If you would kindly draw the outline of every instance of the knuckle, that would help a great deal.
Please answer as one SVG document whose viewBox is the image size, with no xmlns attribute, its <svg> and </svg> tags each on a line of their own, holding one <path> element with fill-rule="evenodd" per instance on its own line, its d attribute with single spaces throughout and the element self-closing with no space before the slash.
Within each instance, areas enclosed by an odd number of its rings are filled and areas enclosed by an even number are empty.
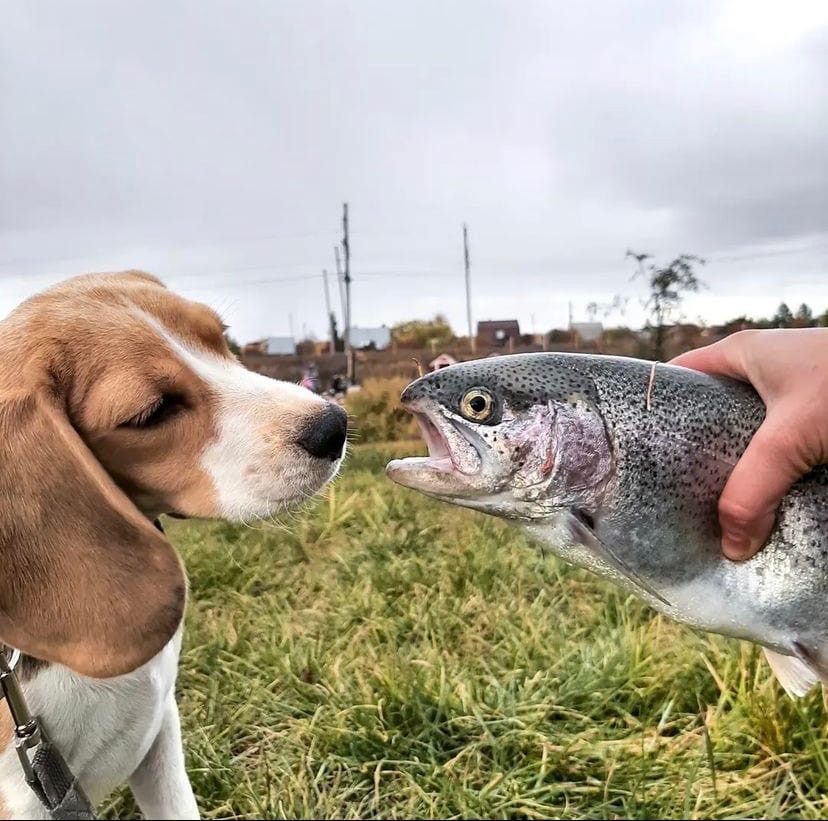
<svg viewBox="0 0 828 821">
<path fill-rule="evenodd" d="M 782 474 L 789 478 L 807 472 L 809 459 L 807 457 L 809 447 L 802 429 L 796 425 L 787 423 L 769 422 L 760 427 L 752 441 L 751 448 L 761 459 L 761 463 L 778 475 Z"/>
<path fill-rule="evenodd" d="M 752 449 L 756 450 L 761 449 L 761 454 L 766 460 L 773 459 L 790 451 L 794 445 L 796 437 L 791 428 L 780 424 L 772 419 L 768 419 L 756 432 L 751 442 Z"/>
<path fill-rule="evenodd" d="M 722 344 L 730 348 L 743 350 L 751 345 L 755 340 L 760 331 L 753 329 L 744 329 L 733 333 L 724 340 L 722 340 Z"/>
<path fill-rule="evenodd" d="M 727 496 L 722 496 L 718 506 L 720 518 L 729 525 L 731 529 L 739 531 L 747 530 L 753 525 L 757 518 L 757 513 L 755 509 L 743 501 L 738 499 L 734 499 Z"/>
</svg>

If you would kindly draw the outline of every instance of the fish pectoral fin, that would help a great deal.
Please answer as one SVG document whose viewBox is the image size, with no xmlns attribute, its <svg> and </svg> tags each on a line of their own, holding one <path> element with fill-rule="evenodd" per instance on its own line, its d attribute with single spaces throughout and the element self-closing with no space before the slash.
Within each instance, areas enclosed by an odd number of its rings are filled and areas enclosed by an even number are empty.
<svg viewBox="0 0 828 821">
<path fill-rule="evenodd" d="M 667 606 L 671 606 L 669 601 L 631 569 L 619 556 L 608 543 L 599 537 L 592 526 L 577 512 L 569 511 L 567 518 L 567 525 L 574 539 L 591 550 L 607 564 L 613 567 L 635 585 Z"/>
<path fill-rule="evenodd" d="M 807 663 L 800 658 L 778 653 L 767 648 L 762 648 L 773 673 L 787 694 L 793 698 L 802 697 L 816 684 L 822 680 L 820 675 L 813 670 Z"/>
</svg>

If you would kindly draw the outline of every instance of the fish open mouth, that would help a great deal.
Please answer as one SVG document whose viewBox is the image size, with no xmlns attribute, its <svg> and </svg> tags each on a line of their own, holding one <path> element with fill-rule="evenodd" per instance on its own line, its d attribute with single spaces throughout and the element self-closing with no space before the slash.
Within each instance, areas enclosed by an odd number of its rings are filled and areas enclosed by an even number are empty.
<svg viewBox="0 0 828 821">
<path fill-rule="evenodd" d="M 437 411 L 430 412 L 419 404 L 406 408 L 414 416 L 428 450 L 428 455 L 392 460 L 387 467 L 387 474 L 394 481 L 406 486 L 425 491 L 439 489 L 446 494 L 451 489 L 459 491 L 461 487 L 467 488 L 470 480 L 481 471 L 482 456 L 470 438 L 453 421 Z"/>
<path fill-rule="evenodd" d="M 415 418 L 428 449 L 428 457 L 413 457 L 423 459 L 430 469 L 444 471 L 452 471 L 456 467 L 446 438 L 436 424 L 425 414 L 421 412 L 414 412 Z"/>
</svg>

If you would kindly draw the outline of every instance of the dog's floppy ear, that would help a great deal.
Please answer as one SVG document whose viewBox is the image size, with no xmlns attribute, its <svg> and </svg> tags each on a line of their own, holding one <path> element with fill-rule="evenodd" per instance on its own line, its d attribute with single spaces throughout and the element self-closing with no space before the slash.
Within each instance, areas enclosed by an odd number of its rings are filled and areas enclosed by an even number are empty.
<svg viewBox="0 0 828 821">
<path fill-rule="evenodd" d="M 153 657 L 171 639 L 181 622 L 186 596 L 186 583 L 181 563 L 169 543 L 118 488 L 71 425 L 64 409 L 46 390 L 6 393 L 0 386 L 0 641 L 35 657 L 64 664 L 84 676 L 107 677 L 130 672 Z"/>
</svg>

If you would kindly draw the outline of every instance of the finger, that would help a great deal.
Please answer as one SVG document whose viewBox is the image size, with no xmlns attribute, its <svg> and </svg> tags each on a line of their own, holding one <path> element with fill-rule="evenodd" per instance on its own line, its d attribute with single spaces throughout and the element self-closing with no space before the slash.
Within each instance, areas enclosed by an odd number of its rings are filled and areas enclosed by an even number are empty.
<svg viewBox="0 0 828 821">
<path fill-rule="evenodd" d="M 670 360 L 670 364 L 688 368 L 708 373 L 722 374 L 743 380 L 749 379 L 745 369 L 743 353 L 747 336 L 743 332 L 739 332 L 710 345 L 686 352 Z"/>
<path fill-rule="evenodd" d="M 734 560 L 743 560 L 751 557 L 765 544 L 772 529 L 779 504 L 792 485 L 807 471 L 808 467 L 801 459 L 783 421 L 777 423 L 776 418 L 768 418 L 757 431 L 730 476 L 719 500 L 719 516 L 722 529 L 722 547 L 725 555 Z"/>
</svg>

